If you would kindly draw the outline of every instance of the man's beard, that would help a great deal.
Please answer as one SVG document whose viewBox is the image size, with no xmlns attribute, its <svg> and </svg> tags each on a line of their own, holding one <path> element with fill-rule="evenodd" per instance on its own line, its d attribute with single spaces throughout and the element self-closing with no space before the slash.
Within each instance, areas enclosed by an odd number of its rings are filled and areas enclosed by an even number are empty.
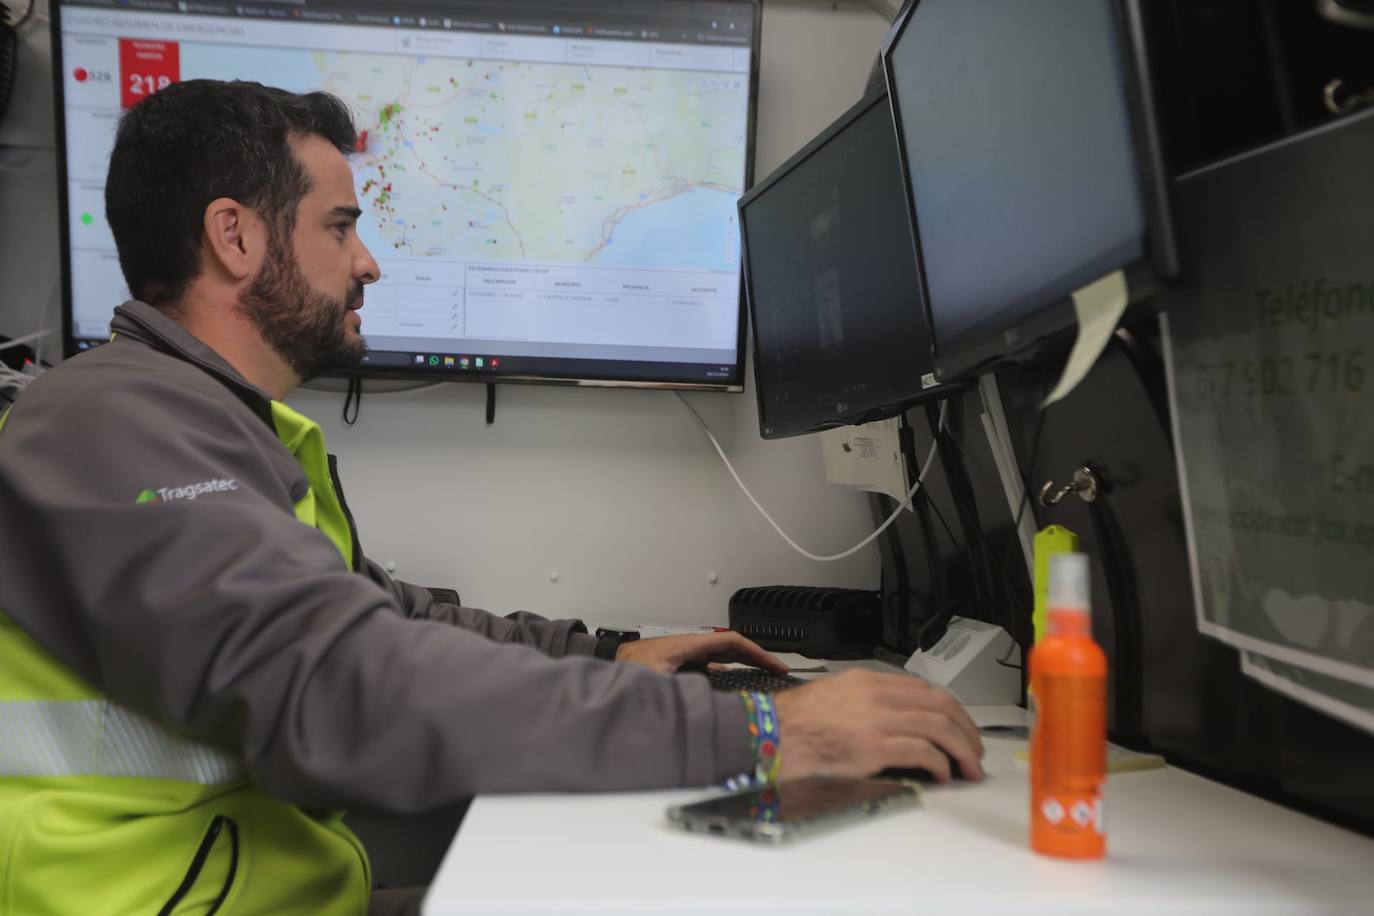
<svg viewBox="0 0 1374 916">
<path fill-rule="evenodd" d="M 335 298 L 315 290 L 299 270 L 288 244 L 272 244 L 268 258 L 255 280 L 239 297 L 238 307 L 252 322 L 269 346 L 289 364 L 303 382 L 334 369 L 356 365 L 367 352 L 363 339 L 350 337 L 345 322 L 349 308 L 363 299 L 363 284 L 357 281 L 346 299 Z"/>
</svg>

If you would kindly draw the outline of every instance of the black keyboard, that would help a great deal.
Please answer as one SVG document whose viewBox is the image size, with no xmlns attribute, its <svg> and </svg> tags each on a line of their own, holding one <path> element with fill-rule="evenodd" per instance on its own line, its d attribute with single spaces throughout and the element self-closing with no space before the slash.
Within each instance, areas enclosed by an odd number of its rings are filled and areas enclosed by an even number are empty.
<svg viewBox="0 0 1374 916">
<path fill-rule="evenodd" d="M 790 675 L 779 675 L 759 668 L 733 668 L 704 672 L 713 689 L 731 691 L 773 692 L 796 686 L 804 683 L 803 679 Z"/>
</svg>

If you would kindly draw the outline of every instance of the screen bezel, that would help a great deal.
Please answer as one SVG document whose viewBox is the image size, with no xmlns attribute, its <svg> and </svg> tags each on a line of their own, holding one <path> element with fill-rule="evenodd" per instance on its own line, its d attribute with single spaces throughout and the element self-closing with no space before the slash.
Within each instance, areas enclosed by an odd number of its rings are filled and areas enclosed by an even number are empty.
<svg viewBox="0 0 1374 916">
<path fill-rule="evenodd" d="M 887 104 L 889 97 L 885 86 L 870 91 L 822 132 L 740 198 L 738 205 L 744 284 L 750 324 L 754 382 L 761 438 L 778 439 L 818 432 L 828 429 L 899 416 L 912 406 L 950 396 L 955 389 L 936 383 L 915 394 L 854 410 L 836 413 L 829 419 L 816 423 L 794 423 L 780 426 L 769 419 L 763 395 L 758 330 L 746 228 L 746 211 L 751 203 L 807 161 L 834 137 L 878 105 Z M 925 305 L 923 283 L 912 292 L 921 300 L 912 302 L 925 326 L 927 341 L 931 339 L 928 310 Z M 933 365 L 926 365 L 921 374 L 925 378 L 933 369 Z"/>
<path fill-rule="evenodd" d="M 672 363 L 547 358 L 547 363 L 567 362 L 566 370 L 560 366 L 541 371 L 523 371 L 501 368 L 459 373 L 439 367 L 357 365 L 329 373 L 339 378 L 372 378 L 426 382 L 518 383 L 741 393 L 744 389 L 744 367 L 746 359 L 747 306 L 741 254 L 734 363 L 719 381 L 673 374 Z M 62 346 L 64 359 L 83 352 L 74 333 L 71 238 L 63 49 L 62 44 L 62 7 L 82 5 L 66 0 L 52 0 L 50 13 L 55 142 L 57 169 L 62 311 Z M 744 190 L 749 191 L 754 177 L 761 42 L 761 0 L 728 0 L 748 7 L 752 19 L 745 155 Z M 420 1 L 413 6 L 443 6 Z M 321 28 L 328 24 L 311 23 Z"/>
<path fill-rule="evenodd" d="M 1145 259 L 1124 265 L 1130 304 L 1150 298 L 1163 282 L 1178 276 L 1180 267 L 1172 219 L 1171 189 L 1164 153 L 1140 0 L 1109 0 L 1117 27 L 1119 46 L 1123 61 L 1129 123 L 1134 147 L 1141 201 L 1145 211 Z M 975 338 L 966 333 L 956 347 L 939 346 L 926 276 L 915 197 L 907 164 L 908 156 L 895 89 L 891 52 L 923 0 L 909 0 L 883 40 L 880 56 L 902 166 L 901 174 L 930 336 L 936 378 L 943 383 L 972 379 L 1002 365 L 1034 360 L 1061 348 L 1078 321 L 1071 297 L 1063 295 L 1014 322 Z"/>
</svg>

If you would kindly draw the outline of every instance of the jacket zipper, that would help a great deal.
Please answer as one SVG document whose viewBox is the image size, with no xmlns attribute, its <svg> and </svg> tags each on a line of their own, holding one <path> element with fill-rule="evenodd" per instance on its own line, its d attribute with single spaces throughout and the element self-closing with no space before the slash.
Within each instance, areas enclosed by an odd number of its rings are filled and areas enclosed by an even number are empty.
<svg viewBox="0 0 1374 916">
<path fill-rule="evenodd" d="M 205 915 L 214 916 L 226 899 L 235 881 L 239 856 L 239 840 L 237 824 L 233 819 L 217 814 L 212 820 L 181 883 L 171 897 L 160 910 L 158 916 L 169 916 L 193 887 L 222 830 L 227 827 L 231 842 L 231 859 L 228 873 L 220 893 Z"/>
<path fill-rule="evenodd" d="M 328 454 L 327 459 L 332 485 L 338 501 L 349 527 L 351 537 L 353 564 L 353 571 L 362 572 L 362 553 L 359 538 L 353 516 L 348 508 L 338 473 L 336 455 Z"/>
</svg>

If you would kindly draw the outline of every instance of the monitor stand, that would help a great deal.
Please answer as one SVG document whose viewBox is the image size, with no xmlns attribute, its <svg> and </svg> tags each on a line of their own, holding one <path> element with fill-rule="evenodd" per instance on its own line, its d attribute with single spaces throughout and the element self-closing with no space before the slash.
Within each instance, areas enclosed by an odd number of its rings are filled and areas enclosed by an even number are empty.
<svg viewBox="0 0 1374 916">
<path fill-rule="evenodd" d="M 1034 557 L 1033 542 L 1036 531 L 1033 511 L 1025 504 L 1027 497 L 1017 463 L 995 375 L 989 373 L 979 378 L 979 391 L 983 407 L 982 420 L 984 429 L 1007 500 L 1030 580 L 1034 582 Z M 1027 467 L 1027 475 L 1034 469 Z"/>
</svg>

